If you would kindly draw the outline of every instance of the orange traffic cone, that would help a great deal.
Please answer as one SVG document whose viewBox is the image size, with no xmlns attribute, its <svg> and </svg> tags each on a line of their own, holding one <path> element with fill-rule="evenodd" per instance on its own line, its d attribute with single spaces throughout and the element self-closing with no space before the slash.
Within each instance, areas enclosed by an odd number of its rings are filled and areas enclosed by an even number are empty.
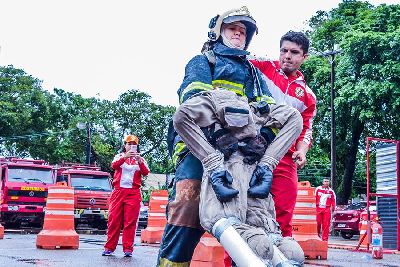
<svg viewBox="0 0 400 267">
<path fill-rule="evenodd" d="M 195 249 L 190 266 L 191 267 L 224 267 L 224 249 L 217 240 L 210 234 L 206 232 L 201 238 L 198 244 Z"/>
<path fill-rule="evenodd" d="M 360 246 L 367 247 L 367 246 L 369 243 L 368 237 L 367 234 L 368 225 L 367 224 L 367 220 L 365 220 L 361 219 L 359 224 L 360 224 L 359 230 L 360 228 L 359 244 Z"/>
<path fill-rule="evenodd" d="M 46 249 L 66 248 L 73 249 L 78 249 L 79 245 L 79 237 L 74 228 L 74 191 L 72 187 L 68 187 L 65 183 L 57 183 L 57 185 L 49 187 L 43 229 L 37 236 L 36 244 L 37 248 Z"/>
<path fill-rule="evenodd" d="M 4 237 L 4 228 L 0 223 L 0 239 L 3 239 Z"/>
<path fill-rule="evenodd" d="M 166 223 L 166 206 L 168 203 L 168 190 L 155 190 L 151 192 L 149 203 L 148 218 L 148 223 L 147 228 L 141 231 L 141 242 L 146 243 L 160 243 L 161 241 L 164 230 Z"/>
<path fill-rule="evenodd" d="M 328 243 L 327 241 L 322 241 L 317 233 L 316 210 L 316 206 L 314 193 L 315 189 L 311 185 L 309 181 L 298 182 L 298 193 L 296 201 L 296 205 L 293 214 L 293 219 L 292 223 L 293 227 L 293 237 L 299 244 L 302 248 L 306 257 L 310 259 L 327 259 Z"/>
<path fill-rule="evenodd" d="M 367 211 L 363 211 L 360 215 L 359 229 L 360 231 L 359 242 L 358 246 L 366 247 L 370 245 L 371 243 L 368 237 L 368 232 L 367 234 L 368 226 L 368 213 Z M 376 219 L 377 215 L 376 211 L 370 211 L 370 221 L 374 221 Z"/>
</svg>

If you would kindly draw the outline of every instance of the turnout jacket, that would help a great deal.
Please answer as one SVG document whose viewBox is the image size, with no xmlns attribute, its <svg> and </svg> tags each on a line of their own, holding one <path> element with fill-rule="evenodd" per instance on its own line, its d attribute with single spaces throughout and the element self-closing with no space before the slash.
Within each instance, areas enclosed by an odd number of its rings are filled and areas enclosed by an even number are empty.
<svg viewBox="0 0 400 267">
<path fill-rule="evenodd" d="M 177 92 L 179 97 L 179 102 L 182 103 L 192 97 L 215 88 L 222 88 L 234 92 L 238 95 L 247 97 L 249 102 L 265 101 L 270 104 L 275 102 L 262 76 L 262 74 L 246 57 L 250 54 L 246 50 L 234 49 L 228 47 L 218 42 L 217 42 L 213 49 L 204 54 L 195 56 L 189 61 L 185 68 L 185 75 L 182 83 Z M 170 153 L 175 163 L 181 158 L 188 153 L 188 150 L 178 135 L 173 135 L 169 134 L 169 140 L 174 144 L 170 148 L 175 147 Z M 171 128 L 169 132 L 173 131 Z"/>
<path fill-rule="evenodd" d="M 132 157 L 125 159 L 124 157 L 124 153 L 120 153 L 115 156 L 112 162 L 112 167 L 115 171 L 113 181 L 112 183 L 114 188 L 133 188 L 140 189 L 142 180 L 142 175 L 144 176 L 148 175 L 150 171 L 144 160 L 142 163 L 138 163 L 134 157 Z"/>
</svg>

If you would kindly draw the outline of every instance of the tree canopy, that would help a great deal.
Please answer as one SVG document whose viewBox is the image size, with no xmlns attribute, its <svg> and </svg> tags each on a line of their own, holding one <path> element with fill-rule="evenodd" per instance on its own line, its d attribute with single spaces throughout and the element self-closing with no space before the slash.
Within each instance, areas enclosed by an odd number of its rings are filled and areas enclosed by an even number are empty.
<svg viewBox="0 0 400 267">
<path fill-rule="evenodd" d="M 78 129 L 76 125 L 79 121 L 91 129 L 92 162 L 96 162 L 103 170 L 111 172 L 110 164 L 115 154 L 122 148 L 124 135 L 132 133 L 138 136 L 142 154 L 147 160 L 152 171 L 162 173 L 172 170 L 172 164 L 167 155 L 165 139 L 168 122 L 171 118 L 176 108 L 170 106 L 166 107 L 152 103 L 150 96 L 137 90 L 129 90 L 124 93 L 115 101 L 103 100 L 95 98 L 84 98 L 80 95 L 72 93 L 56 88 L 52 94 L 42 88 L 41 81 L 12 66 L 0 67 L 0 88 L 2 92 L 2 97 L 0 101 L 0 146 L 3 155 L 8 156 L 30 157 L 43 159 L 52 164 L 58 164 L 65 162 L 85 163 L 86 144 L 88 135 L 86 130 Z M 99 131 L 101 127 L 105 131 Z"/>
<path fill-rule="evenodd" d="M 310 29 L 307 33 L 310 37 L 314 54 L 305 64 L 303 70 L 310 86 L 315 91 L 318 101 L 317 107 L 318 111 L 315 123 L 315 145 L 325 153 L 330 154 L 330 123 L 331 117 L 329 105 L 330 101 L 330 69 L 329 60 L 319 57 L 317 52 L 329 51 L 339 47 L 342 51 L 336 58 L 335 101 L 337 140 L 337 162 L 340 200 L 345 203 L 351 197 L 353 181 L 357 182 L 361 179 L 365 179 L 365 173 L 355 177 L 355 171 L 357 164 L 364 164 L 365 141 L 367 136 L 391 139 L 400 139 L 400 130 L 399 126 L 400 115 L 400 5 L 382 5 L 375 7 L 366 2 L 354 1 L 343 1 L 338 7 L 328 12 L 320 11 L 309 20 Z"/>
</svg>

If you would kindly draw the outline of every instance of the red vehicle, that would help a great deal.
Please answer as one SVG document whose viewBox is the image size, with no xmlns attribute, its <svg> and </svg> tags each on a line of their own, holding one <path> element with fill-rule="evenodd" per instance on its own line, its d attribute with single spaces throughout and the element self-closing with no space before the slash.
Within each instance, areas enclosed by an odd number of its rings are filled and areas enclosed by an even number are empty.
<svg viewBox="0 0 400 267">
<path fill-rule="evenodd" d="M 87 224 L 92 227 L 100 229 L 106 229 L 108 218 L 108 207 L 112 189 L 110 181 L 110 173 L 101 171 L 100 167 L 92 166 L 68 164 L 70 166 L 63 166 L 57 169 L 57 182 L 64 181 L 70 186 L 74 188 L 74 195 L 75 201 L 74 205 L 75 209 L 75 225 L 82 224 Z"/>
<path fill-rule="evenodd" d="M 342 237 L 346 239 L 351 239 L 355 235 L 359 235 L 359 227 L 360 217 L 361 213 L 365 210 L 366 206 L 366 202 L 360 202 L 358 203 L 353 203 L 342 209 L 336 209 L 333 214 L 332 224 L 335 231 L 339 231 Z"/>
<path fill-rule="evenodd" d="M 0 220 L 7 227 L 18 227 L 22 224 L 29 224 L 42 227 L 43 223 L 45 209 L 48 190 L 48 186 L 54 184 L 54 175 L 53 166 L 49 165 L 43 160 L 35 160 L 15 158 L 0 158 Z"/>
</svg>

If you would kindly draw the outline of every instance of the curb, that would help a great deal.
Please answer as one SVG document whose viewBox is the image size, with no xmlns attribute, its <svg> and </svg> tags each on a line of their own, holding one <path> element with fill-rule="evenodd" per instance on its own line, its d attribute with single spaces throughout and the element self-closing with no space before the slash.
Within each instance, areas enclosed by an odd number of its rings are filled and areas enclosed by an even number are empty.
<svg viewBox="0 0 400 267">
<path fill-rule="evenodd" d="M 79 234 L 96 235 L 104 235 L 106 234 L 106 230 L 90 229 L 76 229 L 75 231 Z"/>
<path fill-rule="evenodd" d="M 371 253 L 371 250 L 367 250 L 366 248 L 361 248 L 361 247 L 357 250 L 356 251 L 356 246 L 347 245 L 339 244 L 328 244 L 328 248 L 337 249 L 341 249 L 348 250 L 354 252 L 364 252 Z M 383 253 L 386 254 L 393 254 L 400 255 L 400 251 L 394 250 L 385 250 L 384 248 Z"/>
<path fill-rule="evenodd" d="M 37 234 L 42 230 L 39 228 L 33 228 L 29 229 L 4 229 L 4 233 L 13 234 L 20 234 L 24 235 L 29 234 Z"/>
</svg>

